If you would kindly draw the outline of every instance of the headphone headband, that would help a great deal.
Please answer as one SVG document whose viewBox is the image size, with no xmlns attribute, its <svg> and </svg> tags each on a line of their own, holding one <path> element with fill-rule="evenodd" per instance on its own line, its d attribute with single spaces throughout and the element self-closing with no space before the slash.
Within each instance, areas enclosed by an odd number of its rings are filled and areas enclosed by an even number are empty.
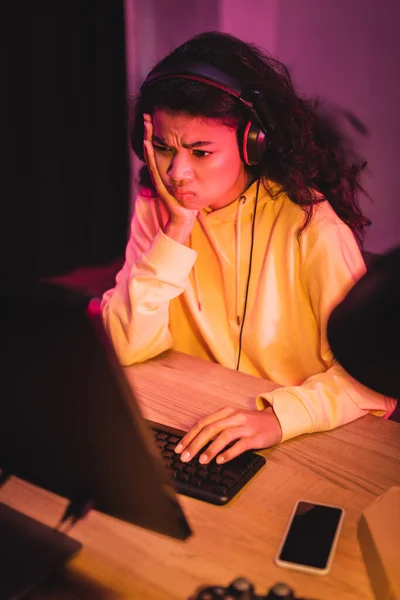
<svg viewBox="0 0 400 600">
<path fill-rule="evenodd" d="M 236 98 L 246 109 L 250 114 L 251 121 L 255 122 L 258 127 L 246 128 L 246 132 L 242 146 L 242 155 L 246 163 L 250 165 L 257 164 L 262 158 L 266 149 L 265 133 L 274 129 L 274 124 L 268 108 L 262 100 L 260 91 L 250 87 L 246 87 L 231 75 L 209 63 L 188 61 L 183 60 L 166 66 L 156 66 L 147 76 L 140 89 L 141 95 L 152 85 L 157 82 L 168 79 L 183 79 L 197 81 L 216 88 Z"/>
<path fill-rule="evenodd" d="M 188 61 L 184 61 L 175 64 L 171 64 L 168 68 L 160 67 L 156 67 L 148 74 L 139 91 L 143 93 L 146 88 L 159 80 L 175 78 L 192 79 L 209 85 L 213 85 L 230 94 L 239 99 L 242 95 L 242 86 L 237 80 L 215 66 L 208 63 Z"/>
<path fill-rule="evenodd" d="M 247 110 L 250 111 L 254 119 L 262 130 L 266 131 L 266 125 L 254 107 L 254 100 L 257 100 L 259 96 L 259 91 L 252 89 L 246 90 L 242 83 L 217 67 L 208 63 L 188 61 L 183 61 L 168 66 L 168 68 L 160 67 L 155 67 L 148 75 L 140 88 L 140 93 L 144 93 L 147 88 L 156 82 L 167 79 L 185 79 L 197 81 L 217 88 L 233 96 L 244 105 Z"/>
</svg>

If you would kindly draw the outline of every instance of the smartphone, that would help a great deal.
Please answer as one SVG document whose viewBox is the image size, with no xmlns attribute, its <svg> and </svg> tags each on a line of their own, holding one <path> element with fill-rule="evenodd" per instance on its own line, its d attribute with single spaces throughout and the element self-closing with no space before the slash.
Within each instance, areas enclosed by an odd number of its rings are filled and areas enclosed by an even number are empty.
<svg viewBox="0 0 400 600">
<path fill-rule="evenodd" d="M 329 572 L 345 511 L 339 507 L 302 500 L 297 502 L 293 510 L 275 559 L 276 564 L 280 566 L 323 575 Z"/>
</svg>

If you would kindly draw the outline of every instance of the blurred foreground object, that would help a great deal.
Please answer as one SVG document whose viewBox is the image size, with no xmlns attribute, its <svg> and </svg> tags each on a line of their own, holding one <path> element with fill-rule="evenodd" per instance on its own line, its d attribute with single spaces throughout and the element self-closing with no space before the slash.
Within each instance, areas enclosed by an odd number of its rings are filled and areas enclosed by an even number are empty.
<svg viewBox="0 0 400 600">
<path fill-rule="evenodd" d="M 376 600 L 400 600 L 400 574 L 398 566 L 399 562 L 400 510 L 400 487 L 393 487 L 377 499 L 363 511 L 358 526 L 358 537 L 364 559 L 375 596 Z"/>
<path fill-rule="evenodd" d="M 328 322 L 327 334 L 331 350 L 338 361 L 357 381 L 378 392 L 399 399 L 400 395 L 400 245 L 385 254 L 374 263 L 363 277 L 357 282 L 344 299 L 333 311 Z"/>
</svg>

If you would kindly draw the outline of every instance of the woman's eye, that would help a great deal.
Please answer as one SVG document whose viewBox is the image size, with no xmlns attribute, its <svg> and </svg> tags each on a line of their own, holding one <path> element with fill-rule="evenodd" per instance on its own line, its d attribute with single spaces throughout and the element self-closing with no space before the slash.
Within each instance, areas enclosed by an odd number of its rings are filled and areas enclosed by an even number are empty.
<svg viewBox="0 0 400 600">
<path fill-rule="evenodd" d="M 156 151 L 161 152 L 170 152 L 171 150 L 171 148 L 164 146 L 158 145 L 153 143 L 153 147 Z"/>
<path fill-rule="evenodd" d="M 207 151 L 201 150 L 193 150 L 193 155 L 199 158 L 203 158 L 208 156 L 212 154 L 211 153 Z"/>
</svg>

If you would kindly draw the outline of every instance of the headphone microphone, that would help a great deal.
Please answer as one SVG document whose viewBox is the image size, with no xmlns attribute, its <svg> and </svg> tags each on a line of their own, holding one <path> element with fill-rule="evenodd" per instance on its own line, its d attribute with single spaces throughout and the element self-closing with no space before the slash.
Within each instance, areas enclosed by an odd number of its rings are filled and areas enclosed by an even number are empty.
<svg viewBox="0 0 400 600">
<path fill-rule="evenodd" d="M 274 130 L 275 125 L 268 107 L 259 90 L 253 88 L 249 89 L 241 82 L 224 71 L 208 63 L 188 61 L 182 61 L 166 67 L 155 67 L 147 76 L 140 89 L 142 94 L 152 85 L 160 81 L 168 79 L 185 79 L 199 82 L 219 89 L 236 98 L 246 109 L 249 114 L 249 122 L 238 131 L 238 140 L 240 153 L 243 161 L 249 166 L 259 165 L 263 160 L 268 147 L 268 135 Z"/>
</svg>

